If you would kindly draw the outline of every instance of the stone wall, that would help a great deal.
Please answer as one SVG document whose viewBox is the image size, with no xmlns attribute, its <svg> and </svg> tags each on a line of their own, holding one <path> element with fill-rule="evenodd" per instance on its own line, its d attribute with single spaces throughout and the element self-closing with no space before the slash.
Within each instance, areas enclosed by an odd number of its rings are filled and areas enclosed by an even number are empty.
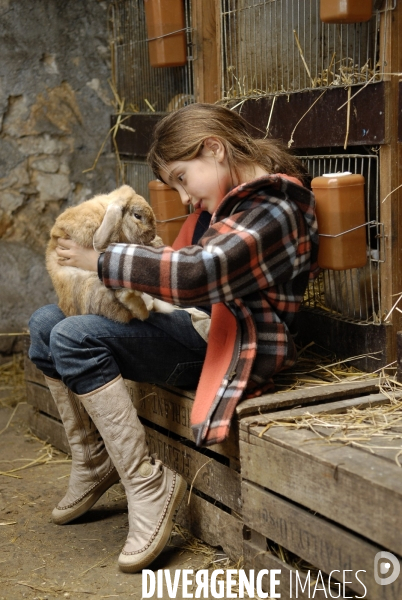
<svg viewBox="0 0 402 600">
<path fill-rule="evenodd" d="M 67 206 L 76 204 L 100 192 L 109 191 L 115 187 L 115 161 L 108 141 L 95 167 L 91 169 L 109 131 L 113 96 L 108 82 L 111 72 L 108 38 L 108 2 L 96 0 L 34 0 L 0 0 L 0 328 L 0 332 L 19 332 L 27 325 L 30 314 L 39 306 L 56 300 L 44 263 L 44 254 L 50 230 L 56 216 Z M 0 352 L 14 341 L 4 335 L 0 340 Z"/>
</svg>

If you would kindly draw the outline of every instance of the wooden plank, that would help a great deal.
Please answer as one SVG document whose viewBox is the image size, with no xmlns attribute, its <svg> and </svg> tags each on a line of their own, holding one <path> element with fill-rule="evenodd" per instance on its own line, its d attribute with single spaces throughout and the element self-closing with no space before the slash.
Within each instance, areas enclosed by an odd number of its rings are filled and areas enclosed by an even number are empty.
<svg viewBox="0 0 402 600">
<path fill-rule="evenodd" d="M 153 423 L 189 440 L 194 441 L 194 438 L 190 423 L 190 418 L 194 394 L 191 396 L 182 394 L 182 391 L 174 388 L 166 388 L 151 384 L 134 382 L 126 380 L 127 387 L 139 415 Z M 223 443 L 210 446 L 209 450 L 229 458 L 234 468 L 239 468 L 239 460 L 238 439 L 236 434 L 237 428 L 237 422 L 231 428 L 229 438 Z"/>
<path fill-rule="evenodd" d="M 171 387 L 166 389 L 152 384 L 134 382 L 125 380 L 128 390 L 140 417 L 163 427 L 167 430 L 193 441 L 193 436 L 190 424 L 190 419 L 193 393 L 184 391 L 182 396 L 180 390 Z M 60 419 L 59 414 L 41 372 L 27 359 L 26 378 L 26 385 L 28 402 L 43 412 L 55 418 Z M 240 471 L 238 448 L 238 441 L 235 435 L 236 424 L 232 429 L 229 440 L 222 444 L 210 446 L 209 450 L 229 458 L 231 466 Z"/>
<path fill-rule="evenodd" d="M 215 8 L 216 4 L 215 0 L 192 0 L 193 33 L 195 40 L 195 54 L 193 63 L 196 101 L 199 102 L 214 103 L 219 100 L 219 83 L 218 60 L 218 53 L 216 33 L 216 12 Z"/>
<path fill-rule="evenodd" d="M 272 394 L 266 394 L 259 397 L 242 401 L 237 407 L 236 412 L 239 419 L 251 414 L 260 414 L 272 411 L 279 408 L 285 408 L 291 406 L 311 404 L 344 398 L 356 397 L 356 396 L 378 391 L 379 378 L 362 381 L 338 383 L 305 388 L 300 388 L 296 390 L 285 392 L 276 392 Z"/>
<path fill-rule="evenodd" d="M 389 429 L 396 434 L 397 439 L 388 439 L 378 438 L 375 434 L 364 442 L 360 437 L 354 444 L 352 436 L 348 436 L 350 446 L 357 448 L 359 452 L 368 454 L 369 456 L 366 460 L 371 461 L 370 456 L 374 455 L 383 459 L 391 463 L 393 466 L 396 465 L 396 458 L 402 449 L 400 441 L 400 432 L 394 431 L 394 429 Z M 324 426 L 318 426 L 314 425 L 314 429 L 318 435 L 322 435 L 323 439 L 328 438 L 333 434 L 334 430 Z M 331 443 L 336 444 L 339 448 L 340 446 L 347 447 L 346 443 L 333 440 Z M 398 464 L 400 458 L 398 456 Z M 400 470 L 400 466 L 396 467 Z"/>
<path fill-rule="evenodd" d="M 190 418 L 193 402 L 191 398 L 181 395 L 179 391 L 175 392 L 152 384 L 135 382 L 126 380 L 126 385 L 134 405 L 140 416 L 177 434 L 188 439 L 193 439 L 190 423 Z"/>
<path fill-rule="evenodd" d="M 371 394 L 367 396 L 361 396 L 344 400 L 333 401 L 323 404 L 316 404 L 288 409 L 289 410 L 274 411 L 270 413 L 252 416 L 241 419 L 240 424 L 241 429 L 247 431 L 250 426 L 262 426 L 275 421 L 294 418 L 308 414 L 312 415 L 325 414 L 338 414 L 346 412 L 349 408 L 367 408 L 390 403 L 389 398 L 381 393 L 376 394 Z"/>
<path fill-rule="evenodd" d="M 241 557 L 243 553 L 243 521 L 222 510 L 199 496 L 192 494 L 189 506 L 189 512 L 190 530 L 193 535 L 208 544 L 215 547 L 221 547 L 233 562 L 237 562 Z"/>
<path fill-rule="evenodd" d="M 156 453 L 163 463 L 169 466 L 182 475 L 189 484 L 193 484 L 194 489 L 198 490 L 235 511 L 239 514 L 241 513 L 241 494 L 240 475 L 232 469 L 173 438 L 145 426 L 149 449 L 151 454 Z"/>
<path fill-rule="evenodd" d="M 43 374 L 34 364 L 28 357 L 25 353 L 24 360 L 24 374 L 26 382 L 34 382 L 45 386 L 46 384 L 45 379 Z"/>
<path fill-rule="evenodd" d="M 398 126 L 400 118 L 399 107 L 399 77 L 395 74 L 400 72 L 402 67 L 402 54 L 401 50 L 402 36 L 402 3 L 397 2 L 395 8 L 390 12 L 386 10 L 381 19 L 381 30 L 379 39 L 383 42 L 380 51 L 384 56 L 385 113 L 386 144 L 380 147 L 380 157 L 379 166 L 380 170 L 379 187 L 381 218 L 384 229 L 384 236 L 382 242 L 382 259 L 386 261 L 380 270 L 381 307 L 384 315 L 388 314 L 401 291 L 402 279 L 402 271 L 400 257 L 400 251 L 402 236 L 402 216 L 401 212 L 402 192 L 401 185 L 402 147 L 398 140 Z M 396 360 L 396 332 L 402 330 L 402 315 L 398 310 L 394 310 L 389 317 L 391 335 L 387 341 L 388 362 Z"/>
<path fill-rule="evenodd" d="M 281 594 L 281 598 L 297 598 L 300 600 L 308 600 L 312 598 L 313 590 L 306 583 L 306 577 L 298 570 L 298 575 L 302 586 L 296 587 L 296 569 L 282 561 L 269 551 L 262 549 L 251 541 L 245 539 L 243 546 L 244 567 L 247 569 L 253 569 L 257 572 L 266 569 L 277 569 L 281 570 L 280 583 L 276 590 Z M 323 600 L 328 599 L 327 592 L 320 591 L 317 585 L 317 589 L 314 595 L 314 600 Z M 265 592 L 268 592 L 268 588 L 264 577 L 262 587 Z M 292 596 L 290 596 L 291 582 L 292 577 Z"/>
<path fill-rule="evenodd" d="M 260 427 L 265 429 L 266 425 L 274 423 L 281 426 L 281 420 L 294 421 L 298 417 L 320 415 L 342 414 L 351 408 L 360 409 L 364 411 L 364 409 L 381 405 L 390 405 L 390 401 L 387 395 L 381 393 L 345 400 L 330 402 L 324 404 L 295 408 L 274 412 L 268 414 L 249 417 L 242 419 L 240 425 L 242 430 L 246 431 L 250 428 Z M 374 454 L 387 460 L 394 464 L 400 448 L 394 439 L 380 439 L 374 435 L 363 442 L 359 435 L 359 451 Z M 334 427 L 327 427 L 324 423 L 321 425 L 314 423 L 314 431 L 324 439 L 331 439 L 332 445 L 337 443 L 333 437 L 334 431 Z M 390 430 L 396 434 L 402 433 L 402 427 L 394 427 Z M 394 394 L 394 399 L 399 399 L 402 392 L 398 391 Z M 338 446 L 346 446 L 345 442 L 339 441 Z M 353 446 L 353 437 L 350 436 L 350 445 Z M 262 429 L 259 429 L 260 436 Z M 364 431 L 360 432 L 364 435 Z"/>
<path fill-rule="evenodd" d="M 51 417 L 42 413 L 33 408 L 28 420 L 28 423 L 31 430 L 37 437 L 49 443 L 58 449 L 70 455 L 70 447 L 65 432 L 64 428 L 61 422 L 51 418 Z"/>
<path fill-rule="evenodd" d="M 402 383 L 402 331 L 398 331 L 397 334 L 397 369 L 396 378 L 399 383 Z M 402 123 L 402 118 L 401 121 Z"/>
<path fill-rule="evenodd" d="M 48 388 L 33 382 L 27 382 L 26 388 L 27 394 L 27 402 L 40 411 L 48 415 L 61 422 L 61 420 L 59 412 L 51 394 Z"/>
<path fill-rule="evenodd" d="M 372 600 L 394 600 L 402 598 L 402 578 L 397 579 L 394 583 L 386 586 L 380 586 L 375 582 L 373 568 L 375 555 L 383 549 L 357 536 L 337 525 L 309 512 L 298 506 L 248 481 L 242 482 L 243 503 L 243 517 L 245 525 L 259 532 L 316 567 L 326 573 L 337 570 L 333 575 L 334 579 L 342 582 L 344 570 L 349 570 L 348 587 L 357 593 L 363 595 L 364 589 L 359 581 L 353 575 L 360 570 L 366 571 L 359 576 L 367 588 L 367 596 Z"/>
<path fill-rule="evenodd" d="M 124 118 L 125 128 L 118 127 L 115 138 L 120 155 L 124 155 L 141 158 L 145 158 L 149 152 L 154 128 L 157 123 L 163 117 L 165 113 L 124 113 L 121 115 L 111 115 L 111 127 L 114 127 L 118 118 Z M 112 142 L 110 151 L 115 152 L 116 148 Z"/>
<path fill-rule="evenodd" d="M 251 132 L 262 137 L 265 133 L 267 122 L 272 110 L 269 134 L 272 138 L 280 139 L 286 144 L 293 138 L 292 148 L 312 148 L 343 147 L 345 140 L 345 127 L 347 111 L 346 103 L 348 99 L 347 89 L 342 87 L 327 88 L 324 94 L 322 89 L 304 91 L 300 93 L 282 94 L 244 100 L 237 109 L 252 126 Z M 361 91 L 351 99 L 350 122 L 348 141 L 349 146 L 384 144 L 386 139 L 385 108 L 385 84 L 382 82 L 360 87 Z M 359 90 L 358 86 L 352 86 L 352 95 Z M 236 98 L 231 105 L 240 104 Z M 314 109 L 310 110 L 315 101 Z M 337 109 L 344 104 L 343 109 Z"/>
<path fill-rule="evenodd" d="M 362 535 L 392 552 L 402 555 L 402 539 L 399 533 L 400 517 L 402 513 L 402 482 L 401 471 L 399 467 L 377 456 L 368 456 L 355 448 L 334 446 L 321 442 L 312 431 L 302 430 L 288 430 L 284 427 L 274 426 L 259 438 L 261 427 L 250 428 L 249 432 L 240 431 L 240 455 L 242 467 L 242 477 L 294 501 Z"/>
</svg>

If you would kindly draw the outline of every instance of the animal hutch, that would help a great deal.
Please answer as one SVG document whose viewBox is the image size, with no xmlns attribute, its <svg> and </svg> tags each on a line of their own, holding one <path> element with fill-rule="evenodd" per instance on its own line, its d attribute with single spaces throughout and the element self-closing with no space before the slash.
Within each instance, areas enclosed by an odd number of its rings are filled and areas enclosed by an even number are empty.
<svg viewBox="0 0 402 600">
<path fill-rule="evenodd" d="M 299 345 L 304 346 L 312 342 L 344 359 L 355 357 L 354 364 L 364 371 L 378 371 L 396 360 L 397 333 L 401 328 L 402 269 L 400 259 L 402 220 L 399 216 L 402 126 L 399 76 L 402 71 L 402 7 L 393 0 L 374 0 L 368 20 L 355 23 L 327 23 L 320 20 L 320 0 L 181 0 L 182 21 L 168 32 L 149 33 L 145 5 L 152 0 L 113 0 L 109 13 L 116 112 L 112 120 L 118 182 L 126 182 L 148 199 L 148 183 L 155 178 L 145 162 L 153 127 L 166 112 L 192 102 L 219 102 L 241 113 L 258 135 L 282 139 L 302 159 L 312 178 L 323 174 L 349 171 L 365 177 L 367 264 L 363 268 L 341 271 L 324 270 L 308 289 L 299 318 Z M 240 402 L 229 441 L 203 450 L 194 446 L 190 423 L 193 393 L 127 381 L 134 403 L 146 427 L 151 450 L 184 475 L 191 486 L 190 511 L 183 509 L 181 520 L 196 536 L 213 545 L 220 545 L 233 560 L 243 556 L 246 568 L 282 569 L 282 598 L 302 561 L 327 575 L 335 570 L 367 571 L 365 583 L 369 600 L 402 598 L 402 580 L 387 586 L 378 585 L 372 573 L 374 558 L 379 551 L 393 552 L 400 568 L 402 548 L 397 519 L 402 509 L 402 480 L 391 437 L 378 449 L 375 430 L 367 433 L 367 445 L 347 443 L 325 446 L 322 440 L 331 437 L 336 419 L 347 419 L 354 410 L 368 411 L 364 419 L 376 422 L 377 412 L 390 405 L 390 395 L 375 377 L 276 393 Z M 68 451 L 61 424 L 53 424 L 58 417 L 39 374 L 27 360 L 28 396 L 37 410 L 31 424 L 34 430 L 51 438 L 58 426 L 58 445 Z M 185 54 L 178 66 L 151 66 L 149 43 L 166 38 L 173 32 L 184 39 Z M 363 597 L 363 587 L 355 580 L 348 583 L 349 597 Z M 304 588 L 297 597 L 310 599 L 310 582 L 306 574 L 300 575 Z M 305 428 L 297 426 L 306 417 L 319 420 L 308 422 Z M 314 598 L 328 598 L 324 591 L 316 590 Z M 52 416 L 52 425 L 46 425 L 46 414 Z"/>
<path fill-rule="evenodd" d="M 399 263 L 399 220 L 397 216 L 399 197 L 398 161 L 399 59 L 397 48 L 397 12 L 395 0 L 375 0 L 371 19 L 361 23 L 333 24 L 320 21 L 320 0 L 229 0 L 218 2 L 184 2 L 187 60 L 183 66 L 154 68 L 149 65 L 144 1 L 112 3 L 111 20 L 113 34 L 114 80 L 122 111 L 114 117 L 119 179 L 131 184 L 147 197 L 147 183 L 153 177 L 144 161 L 153 124 L 166 112 L 194 101 L 221 102 L 244 115 L 255 133 L 280 139 L 302 158 L 312 178 L 325 173 L 349 171 L 365 177 L 368 261 L 364 268 L 338 272 L 325 270 L 308 290 L 300 317 L 300 344 L 314 341 L 344 357 L 361 356 L 356 364 L 367 371 L 386 365 L 396 358 L 396 332 L 400 329 L 401 313 L 393 306 L 402 290 Z"/>
</svg>

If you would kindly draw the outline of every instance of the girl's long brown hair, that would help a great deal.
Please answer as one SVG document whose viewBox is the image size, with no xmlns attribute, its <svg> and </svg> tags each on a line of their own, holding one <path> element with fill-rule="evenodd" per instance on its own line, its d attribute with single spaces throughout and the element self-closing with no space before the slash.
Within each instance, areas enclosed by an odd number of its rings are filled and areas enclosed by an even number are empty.
<svg viewBox="0 0 402 600">
<path fill-rule="evenodd" d="M 200 154 L 204 141 L 209 137 L 217 137 L 225 147 L 229 166 L 239 179 L 239 167 L 258 164 L 271 174 L 282 173 L 296 177 L 307 183 L 305 170 L 298 158 L 292 155 L 279 140 L 254 138 L 250 136 L 248 123 L 237 113 L 219 105 L 197 103 L 188 105 L 170 113 L 157 124 L 154 130 L 154 136 L 148 156 L 148 163 L 155 174 L 159 179 L 161 171 L 166 170 L 168 163 L 179 160 L 191 160 Z"/>
</svg>

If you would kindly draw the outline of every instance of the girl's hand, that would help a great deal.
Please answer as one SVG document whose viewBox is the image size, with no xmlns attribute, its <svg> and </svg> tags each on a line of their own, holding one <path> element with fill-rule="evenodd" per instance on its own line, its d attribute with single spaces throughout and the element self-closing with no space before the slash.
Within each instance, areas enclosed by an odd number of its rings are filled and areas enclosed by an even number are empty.
<svg viewBox="0 0 402 600">
<path fill-rule="evenodd" d="M 94 271 L 97 272 L 97 268 L 99 253 L 92 249 L 85 248 L 80 246 L 70 239 L 58 238 L 58 245 L 56 248 L 56 252 L 58 256 L 58 263 L 62 266 L 71 266 L 90 271 Z"/>
</svg>

